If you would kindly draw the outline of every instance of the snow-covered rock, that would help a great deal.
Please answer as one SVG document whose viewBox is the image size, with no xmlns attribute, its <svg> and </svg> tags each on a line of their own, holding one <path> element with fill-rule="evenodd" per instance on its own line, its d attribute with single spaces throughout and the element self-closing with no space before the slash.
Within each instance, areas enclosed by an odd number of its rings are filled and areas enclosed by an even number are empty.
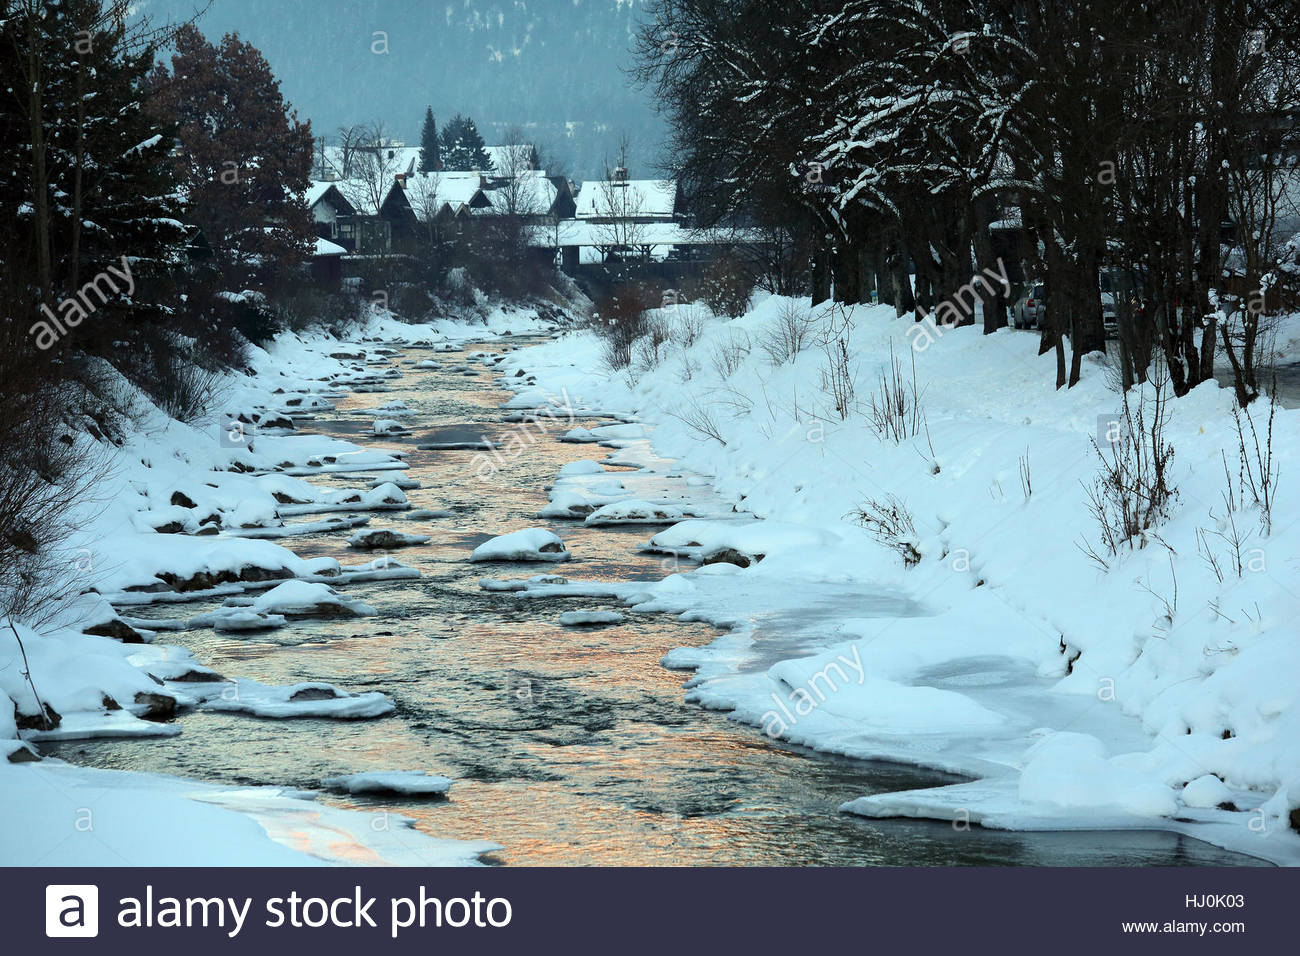
<svg viewBox="0 0 1300 956">
<path fill-rule="evenodd" d="M 357 694 L 344 691 L 330 684 L 318 682 L 305 682 L 284 686 L 273 686 L 242 678 L 209 690 L 201 705 L 203 709 L 225 712 L 242 713 L 268 718 L 307 718 L 366 719 L 389 715 L 395 711 L 395 704 L 379 691 Z"/>
<path fill-rule="evenodd" d="M 354 534 L 347 539 L 347 543 L 350 547 L 363 550 L 382 549 L 391 549 L 425 544 L 432 539 L 427 535 L 413 534 L 387 529 L 370 529 Z"/>
<path fill-rule="evenodd" d="M 561 625 L 567 627 L 586 627 L 605 626 L 619 624 L 624 621 L 624 617 L 621 613 L 609 611 L 569 611 L 561 614 L 558 620 Z"/>
<path fill-rule="evenodd" d="M 327 584 L 299 581 L 294 580 L 283 583 L 250 601 L 247 606 L 255 613 L 277 614 L 287 617 L 347 617 L 375 615 L 377 611 L 362 602 L 346 600 Z"/>
<path fill-rule="evenodd" d="M 473 562 L 496 561 L 500 562 L 517 561 L 561 562 L 571 559 L 571 554 L 565 547 L 563 541 L 559 536 L 544 528 L 529 528 L 492 538 L 476 547 L 469 558 Z"/>
<path fill-rule="evenodd" d="M 652 524 L 673 523 L 682 520 L 684 516 L 682 509 L 674 505 L 636 500 L 624 500 L 602 506 L 587 516 L 584 523 L 589 526 L 596 526 L 626 524 Z"/>
</svg>

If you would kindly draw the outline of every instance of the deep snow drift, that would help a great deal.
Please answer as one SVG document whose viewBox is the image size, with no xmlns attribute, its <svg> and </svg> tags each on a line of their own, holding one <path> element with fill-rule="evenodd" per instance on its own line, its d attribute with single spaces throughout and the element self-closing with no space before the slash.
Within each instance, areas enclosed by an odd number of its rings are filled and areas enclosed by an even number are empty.
<svg viewBox="0 0 1300 956">
<path fill-rule="evenodd" d="M 667 346 L 635 346 L 632 367 L 612 374 L 602 362 L 602 343 L 591 333 L 568 332 L 551 344 L 512 353 L 500 365 L 509 386 L 521 368 L 536 379 L 509 406 L 522 409 L 564 394 L 567 401 L 652 425 L 654 450 L 711 481 L 736 513 L 691 518 L 651 536 L 646 546 L 676 559 L 712 562 L 648 586 L 486 580 L 483 586 L 526 594 L 615 594 L 642 611 L 667 610 L 730 628 L 713 646 L 670 653 L 665 665 L 697 669 L 688 696 L 781 738 L 848 755 L 894 759 L 970 774 L 975 782 L 935 790 L 864 797 L 844 809 L 867 815 L 913 815 L 1010 828 L 1166 827 L 1281 863 L 1300 863 L 1300 681 L 1300 595 L 1295 585 L 1300 536 L 1300 493 L 1294 493 L 1300 412 L 1278 410 L 1271 449 L 1281 480 L 1267 536 L 1252 504 L 1227 512 L 1223 495 L 1239 468 L 1231 393 L 1210 383 L 1173 402 L 1166 436 L 1176 450 L 1170 477 L 1178 492 L 1167 519 L 1137 547 L 1124 546 L 1100 568 L 1084 552 L 1100 540 L 1086 497 L 1101 464 L 1095 447 L 1122 412 L 1122 398 L 1104 362 L 1092 357 L 1079 387 L 1054 391 L 1054 356 L 1037 356 L 1037 335 L 1009 330 L 951 329 L 896 319 L 891 308 L 814 309 L 794 302 L 809 324 L 800 352 L 782 346 L 790 300 L 770 298 L 736 321 L 701 321 L 695 306 L 657 313 L 674 331 Z M 675 520 L 682 507 L 581 467 L 559 477 L 544 515 L 584 519 L 590 515 L 650 518 L 647 505 Z M 870 407 L 895 356 L 910 390 L 913 358 L 924 421 L 914 434 L 895 442 L 872 425 Z M 625 423 L 568 437 L 634 453 L 643 427 Z M 874 535 L 853 518 L 859 511 L 905 518 L 890 534 Z M 847 383 L 830 362 L 846 328 Z M 1240 573 L 1228 542 L 1232 521 L 1242 531 Z M 1263 400 L 1251 412 L 1262 439 L 1269 409 Z M 1151 387 L 1130 393 L 1132 405 L 1152 398 Z"/>
</svg>

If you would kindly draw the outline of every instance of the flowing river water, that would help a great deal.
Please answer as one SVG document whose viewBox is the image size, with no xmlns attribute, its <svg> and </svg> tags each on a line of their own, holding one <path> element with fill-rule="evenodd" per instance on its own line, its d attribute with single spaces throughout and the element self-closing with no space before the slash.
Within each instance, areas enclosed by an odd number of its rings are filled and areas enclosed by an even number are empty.
<svg viewBox="0 0 1300 956">
<path fill-rule="evenodd" d="M 455 779 L 450 799 L 433 802 L 396 796 L 320 798 L 338 806 L 400 814 L 433 836 L 490 840 L 504 846 L 487 861 L 510 865 L 1224 865 L 1256 862 L 1183 836 L 1162 832 L 1012 834 L 922 821 L 868 820 L 837 812 L 840 803 L 866 794 L 956 782 L 932 771 L 838 758 L 775 744 L 759 732 L 683 702 L 682 673 L 663 669 L 659 658 L 674 646 L 706 644 L 717 635 L 712 628 L 662 615 L 626 615 L 623 624 L 597 629 L 565 628 L 556 621 L 564 610 L 614 609 L 592 599 L 527 600 L 478 588 L 481 576 L 522 577 L 548 568 L 474 565 L 465 560 L 473 547 L 494 534 L 540 524 L 559 532 L 575 557 L 559 571 L 580 580 L 657 580 L 666 573 L 657 557 L 636 551 L 653 528 L 597 528 L 535 517 L 558 470 L 569 461 L 603 458 L 609 449 L 554 441 L 567 422 L 516 458 L 501 458 L 498 481 L 474 480 L 475 450 L 418 451 L 415 445 L 508 434 L 499 406 L 509 395 L 481 362 L 455 372 L 476 351 L 498 352 L 528 344 L 520 339 L 467 345 L 461 353 L 408 349 L 386 391 L 349 393 L 330 411 L 299 426 L 409 455 L 406 474 L 422 484 L 407 494 L 415 508 L 446 510 L 446 517 L 411 520 L 400 513 L 376 515 L 370 526 L 430 534 L 429 544 L 395 552 L 393 557 L 422 570 L 420 579 L 351 584 L 345 594 L 375 606 L 380 616 L 340 621 L 299 621 L 269 634 L 231 637 L 200 629 L 159 635 L 159 641 L 182 644 L 221 673 L 275 683 L 322 679 L 355 691 L 382 690 L 398 704 L 395 716 L 370 721 L 268 720 L 200 711 L 180 716 L 181 736 L 154 740 L 94 740 L 43 746 L 46 753 L 85 765 L 171 774 L 221 782 L 315 789 L 326 776 L 372 770 L 423 770 Z M 373 416 L 356 412 L 399 399 L 415 410 L 407 437 L 371 436 Z M 281 543 L 305 556 L 331 555 L 353 565 L 364 557 L 344 544 L 345 532 L 287 538 Z M 216 602 L 129 610 L 135 616 L 171 617 L 213 609 Z M 361 475 L 317 475 L 313 481 L 364 487 Z M 431 356 L 441 363 L 439 370 L 414 369 L 413 362 Z"/>
</svg>

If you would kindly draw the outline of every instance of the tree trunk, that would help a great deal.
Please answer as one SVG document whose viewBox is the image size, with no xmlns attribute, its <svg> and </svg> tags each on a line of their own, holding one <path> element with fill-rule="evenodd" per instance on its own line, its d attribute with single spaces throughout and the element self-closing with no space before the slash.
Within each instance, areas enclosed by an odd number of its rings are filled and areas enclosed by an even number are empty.
<svg viewBox="0 0 1300 956">
<path fill-rule="evenodd" d="M 817 305 L 829 299 L 831 294 L 831 275 L 828 262 L 828 252 L 824 241 L 819 238 L 814 243 L 809 279 L 810 283 L 810 294 L 812 305 Z"/>
<path fill-rule="evenodd" d="M 979 201 L 977 210 L 978 222 L 974 237 L 977 269 L 987 277 L 991 274 L 1006 274 L 1006 263 L 999 268 L 999 261 L 995 259 L 991 234 L 989 228 L 994 210 L 994 202 L 987 198 Z M 983 327 L 986 335 L 1008 326 L 1008 305 L 1006 288 L 997 280 L 989 279 L 993 286 L 993 295 L 985 297 L 983 304 Z"/>
<path fill-rule="evenodd" d="M 834 301 L 843 304 L 857 304 L 860 300 L 860 277 L 858 271 L 858 256 L 856 248 L 842 237 L 833 248 L 831 261 L 834 291 Z"/>
</svg>

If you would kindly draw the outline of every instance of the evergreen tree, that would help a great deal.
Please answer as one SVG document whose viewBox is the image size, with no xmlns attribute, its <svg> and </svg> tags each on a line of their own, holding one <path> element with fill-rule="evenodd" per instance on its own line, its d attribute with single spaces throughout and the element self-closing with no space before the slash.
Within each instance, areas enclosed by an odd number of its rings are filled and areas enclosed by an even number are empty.
<svg viewBox="0 0 1300 956">
<path fill-rule="evenodd" d="M 310 183 L 313 143 L 309 122 L 300 122 L 281 95 L 279 85 L 262 53 L 233 33 L 224 36 L 219 47 L 208 42 L 196 27 L 188 24 L 178 29 L 170 74 L 161 64 L 154 75 L 162 114 L 177 124 L 180 150 L 177 160 L 178 177 L 189 198 L 192 219 L 201 227 L 229 281 L 244 287 L 243 283 L 271 284 L 305 260 L 315 240 L 312 221 L 303 197 Z"/>
<path fill-rule="evenodd" d="M 96 388 L 104 363 L 86 357 L 108 358 L 148 390 L 159 378 L 143 374 L 134 358 L 165 352 L 175 339 L 167 283 L 182 241 L 176 191 L 167 159 L 173 139 L 144 109 L 146 79 L 162 37 L 129 13 L 127 0 L 1 0 L 0 5 L 0 138 L 8 150 L 0 175 L 0 616 L 36 621 L 59 596 L 83 589 L 70 574 L 65 544 L 74 530 L 68 516 L 73 505 L 94 495 L 101 468 L 78 433 L 77 422 L 95 420 L 83 429 L 96 439 L 115 428 L 116 418 L 95 396 L 121 393 Z"/>
<path fill-rule="evenodd" d="M 442 132 L 442 153 L 444 169 L 458 171 L 487 171 L 493 169 L 493 163 L 487 152 L 485 143 L 472 118 L 458 114 L 445 125 Z"/>
<path fill-rule="evenodd" d="M 163 36 L 129 21 L 127 0 L 25 0 L 11 4 L 0 26 L 0 68 L 7 77 L 8 94 L 0 98 L 0 130 L 14 152 L 0 180 L 0 266 L 4 267 L 5 306 L 20 313 L 9 327 L 5 347 L 44 358 L 79 351 L 105 355 L 127 348 L 173 314 L 166 302 L 166 280 L 181 253 L 183 234 L 175 183 L 167 157 L 174 142 L 170 130 L 147 111 L 148 74 Z M 94 288 L 80 295 L 90 281 Z"/>
<path fill-rule="evenodd" d="M 440 140 L 438 128 L 431 107 L 426 109 L 421 136 L 421 156 L 420 171 L 425 173 L 438 172 L 442 167 Z"/>
</svg>

